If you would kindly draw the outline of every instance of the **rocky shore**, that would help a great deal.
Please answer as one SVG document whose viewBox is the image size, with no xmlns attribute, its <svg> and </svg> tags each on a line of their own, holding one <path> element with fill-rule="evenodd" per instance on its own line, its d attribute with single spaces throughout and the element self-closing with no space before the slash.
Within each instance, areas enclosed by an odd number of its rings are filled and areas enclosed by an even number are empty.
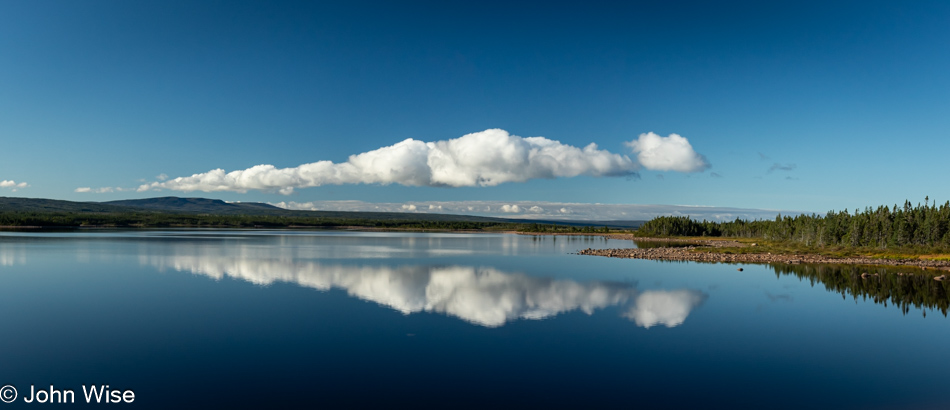
<svg viewBox="0 0 950 410">
<path fill-rule="evenodd" d="M 793 264 L 805 263 L 814 264 L 839 264 L 901 266 L 950 271 L 950 261 L 942 261 L 911 259 L 896 260 L 859 257 L 830 257 L 814 254 L 729 253 L 705 252 L 701 250 L 710 246 L 721 247 L 742 246 L 736 242 L 730 241 L 708 241 L 712 243 L 696 246 L 618 249 L 583 249 L 577 254 L 624 258 L 675 261 L 691 261 L 713 263 L 751 263 L 770 264 L 774 263 Z M 639 242 L 645 238 L 636 238 Z"/>
</svg>

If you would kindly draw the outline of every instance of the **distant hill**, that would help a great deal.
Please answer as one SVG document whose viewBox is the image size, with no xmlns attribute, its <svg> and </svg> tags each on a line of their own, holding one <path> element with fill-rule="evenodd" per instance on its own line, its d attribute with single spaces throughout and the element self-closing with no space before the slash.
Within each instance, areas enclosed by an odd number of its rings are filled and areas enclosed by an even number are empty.
<svg viewBox="0 0 950 410">
<path fill-rule="evenodd" d="M 109 201 L 102 204 L 164 212 L 176 212 L 194 214 L 206 214 L 235 215 L 239 214 L 258 215 L 284 211 L 283 209 L 265 203 L 228 203 L 218 199 L 196 198 L 161 197 L 144 199 Z"/>
<path fill-rule="evenodd" d="M 401 221 L 452 222 L 479 222 L 500 223 L 509 222 L 506 219 L 463 215 L 383 212 L 311 211 L 288 210 L 262 203 L 229 203 L 216 199 L 167 197 L 101 202 L 78 202 L 37 198 L 0 197 L 0 212 L 59 213 L 85 213 L 108 214 L 131 213 L 154 213 L 180 215 L 269 216 L 357 220 Z"/>
<path fill-rule="evenodd" d="M 0 212 L 79 212 L 110 213 L 133 212 L 136 209 L 121 206 L 95 202 L 78 202 L 58 200 L 34 198 L 0 197 Z"/>
<path fill-rule="evenodd" d="M 166 197 L 100 202 L 79 202 L 34 198 L 0 197 L 0 212 L 73 213 L 117 214 L 122 213 L 154 213 L 179 215 L 272 216 L 358 220 L 397 221 L 455 222 L 554 224 L 581 227 L 588 226 L 635 229 L 646 221 L 597 221 L 575 220 L 571 221 L 557 220 L 512 219 L 480 216 L 426 213 L 323 211 L 304 211 L 288 210 L 263 203 L 246 202 L 230 203 L 215 199 L 197 198 Z"/>
<path fill-rule="evenodd" d="M 380 212 L 316 211 L 289 210 L 262 203 L 247 202 L 235 203 L 228 203 L 217 199 L 195 198 L 161 197 L 133 200 L 110 201 L 105 204 L 146 211 L 191 214 L 232 215 L 307 217 L 376 220 L 390 221 L 395 220 L 428 221 L 453 222 L 457 221 L 476 222 L 507 222 L 507 219 L 460 215 Z"/>
</svg>

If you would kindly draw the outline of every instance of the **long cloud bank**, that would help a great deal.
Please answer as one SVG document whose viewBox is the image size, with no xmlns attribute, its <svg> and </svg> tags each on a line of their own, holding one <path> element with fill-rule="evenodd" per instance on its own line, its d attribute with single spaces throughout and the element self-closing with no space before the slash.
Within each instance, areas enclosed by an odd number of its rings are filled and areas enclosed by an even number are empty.
<svg viewBox="0 0 950 410">
<path fill-rule="evenodd" d="M 641 134 L 637 140 L 624 143 L 637 155 L 635 159 L 600 149 L 593 143 L 581 148 L 542 137 L 519 137 L 501 129 L 490 129 L 453 139 L 431 142 L 408 139 L 390 146 L 350 156 L 346 162 L 319 161 L 290 168 L 278 168 L 272 165 L 258 165 L 247 169 L 228 172 L 222 169 L 144 184 L 138 187 L 138 191 L 161 190 L 218 192 L 222 191 L 245 192 L 252 190 L 290 194 L 294 189 L 330 185 L 355 184 L 397 184 L 413 186 L 467 187 L 495 185 L 539 179 L 584 176 L 601 177 L 634 175 L 641 169 L 684 172 L 700 172 L 710 167 L 705 158 L 694 151 L 687 139 L 675 134 L 665 137 L 651 133 Z"/>
</svg>

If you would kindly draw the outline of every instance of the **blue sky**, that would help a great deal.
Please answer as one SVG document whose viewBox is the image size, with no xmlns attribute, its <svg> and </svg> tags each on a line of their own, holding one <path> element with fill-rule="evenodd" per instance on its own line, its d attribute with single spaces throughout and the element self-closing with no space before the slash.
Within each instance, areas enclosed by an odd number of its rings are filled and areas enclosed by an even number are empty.
<svg viewBox="0 0 950 410">
<path fill-rule="evenodd" d="M 462 205 L 476 200 L 487 207 L 519 203 L 521 215 L 534 203 L 560 210 L 560 203 L 655 204 L 816 212 L 950 197 L 944 176 L 950 175 L 950 134 L 950 2 L 623 2 L 588 5 L 577 2 L 466 2 L 0 1 L 0 182 L 0 195 L 96 201 L 174 195 L 318 206 L 343 201 L 412 205 L 421 212 L 431 203 Z M 211 193 L 166 182 L 219 169 L 231 173 L 264 164 L 298 173 L 301 165 L 325 161 L 347 165 L 349 157 L 414 139 L 431 161 L 439 145 L 473 133 L 470 146 L 485 147 L 487 158 L 501 158 L 482 137 L 496 128 L 507 141 L 534 149 L 529 136 L 558 142 L 557 153 L 597 144 L 597 158 L 621 158 L 605 169 L 583 152 L 571 164 L 503 163 L 511 169 L 449 167 L 423 177 L 316 179 L 281 191 L 279 177 L 264 185 L 216 185 Z M 680 171 L 644 162 L 629 143 L 652 131 L 664 144 L 675 133 L 689 142 Z M 473 184 L 444 182 L 474 175 Z M 497 170 L 504 176 L 485 179 Z"/>
</svg>

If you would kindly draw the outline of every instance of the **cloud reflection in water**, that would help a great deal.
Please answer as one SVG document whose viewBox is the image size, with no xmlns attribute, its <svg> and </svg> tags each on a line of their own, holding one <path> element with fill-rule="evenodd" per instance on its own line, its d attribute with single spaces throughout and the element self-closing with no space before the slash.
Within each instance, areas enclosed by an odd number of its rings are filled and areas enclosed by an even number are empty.
<svg viewBox="0 0 950 410">
<path fill-rule="evenodd" d="M 0 266 L 5 266 L 24 265 L 26 262 L 26 253 L 22 247 L 14 247 L 7 245 L 0 247 Z"/>
<path fill-rule="evenodd" d="M 497 327 L 515 319 L 543 319 L 576 309 L 591 315 L 595 310 L 615 306 L 624 310 L 623 316 L 646 328 L 661 324 L 671 328 L 682 324 L 691 311 L 705 300 L 707 295 L 699 291 L 685 289 L 669 291 L 654 290 L 641 292 L 631 284 L 592 281 L 583 283 L 569 280 L 536 277 L 518 273 L 506 273 L 493 268 L 464 266 L 429 266 L 411 265 L 395 267 L 381 266 L 326 265 L 313 262 L 296 262 L 284 260 L 243 259 L 232 257 L 200 255 L 149 256 L 148 263 L 162 270 L 169 269 L 205 275 L 217 279 L 227 276 L 266 286 L 275 282 L 287 282 L 322 290 L 339 288 L 356 297 L 390 307 L 403 313 L 434 312 L 450 315 L 472 323 L 488 327 Z"/>
<path fill-rule="evenodd" d="M 701 292 L 693 290 L 681 289 L 670 291 L 645 291 L 638 296 L 634 306 L 625 313 L 624 317 L 634 320 L 637 325 L 647 328 L 660 324 L 670 327 L 681 325 L 693 308 L 697 307 L 705 301 L 707 295 Z"/>
</svg>

